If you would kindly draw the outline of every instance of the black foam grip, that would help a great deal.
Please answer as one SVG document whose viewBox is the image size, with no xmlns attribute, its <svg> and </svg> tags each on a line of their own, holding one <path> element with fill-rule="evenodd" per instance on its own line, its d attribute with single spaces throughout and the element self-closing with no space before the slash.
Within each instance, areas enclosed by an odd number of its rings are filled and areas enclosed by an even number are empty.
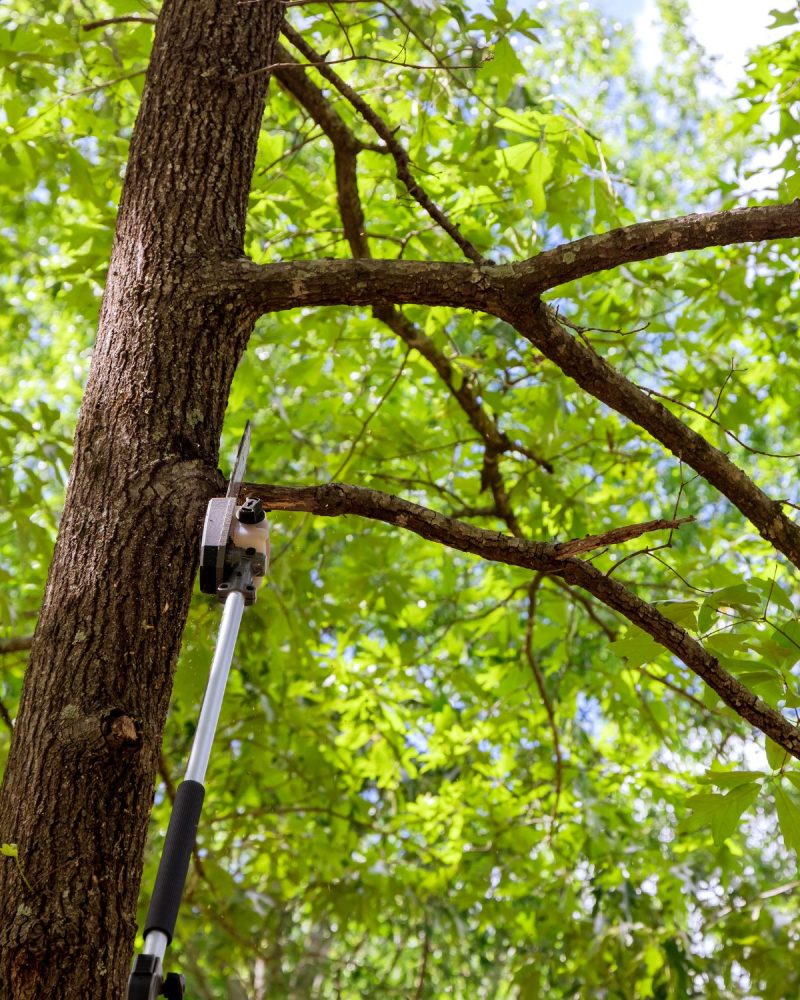
<svg viewBox="0 0 800 1000">
<path fill-rule="evenodd" d="M 171 942 L 173 935 L 194 844 L 205 792 L 204 786 L 197 781 L 185 780 L 177 789 L 155 885 L 146 920 L 144 934 L 154 930 L 162 931 Z"/>
</svg>

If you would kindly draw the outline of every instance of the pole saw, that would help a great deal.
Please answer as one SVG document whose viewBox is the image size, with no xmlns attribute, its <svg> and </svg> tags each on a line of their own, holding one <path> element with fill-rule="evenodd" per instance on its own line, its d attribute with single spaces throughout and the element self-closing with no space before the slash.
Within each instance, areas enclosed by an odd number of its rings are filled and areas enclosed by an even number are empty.
<svg viewBox="0 0 800 1000">
<path fill-rule="evenodd" d="M 200 563 L 200 588 L 202 592 L 216 595 L 223 605 L 223 613 L 208 681 L 184 780 L 177 789 L 144 929 L 143 952 L 136 956 L 128 983 L 127 1000 L 156 1000 L 161 996 L 174 1000 L 184 1000 L 184 976 L 174 973 L 163 974 L 163 962 L 167 947 L 172 939 L 205 794 L 204 781 L 243 611 L 255 602 L 257 588 L 263 581 L 269 561 L 269 533 L 264 511 L 258 498 L 247 499 L 240 507 L 237 501 L 243 480 L 250 443 L 250 425 L 248 420 L 240 443 L 226 497 L 210 499 L 203 528 Z"/>
</svg>

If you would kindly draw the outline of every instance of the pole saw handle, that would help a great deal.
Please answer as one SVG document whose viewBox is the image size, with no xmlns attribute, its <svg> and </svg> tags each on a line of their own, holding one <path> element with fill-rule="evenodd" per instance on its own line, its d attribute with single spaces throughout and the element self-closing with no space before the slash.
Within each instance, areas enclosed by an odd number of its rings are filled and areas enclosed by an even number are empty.
<svg viewBox="0 0 800 1000">
<path fill-rule="evenodd" d="M 191 856 L 194 846 L 205 793 L 204 787 L 199 781 L 185 780 L 178 787 L 173 805 L 163 851 L 144 928 L 145 937 L 152 931 L 161 931 L 170 942 L 173 936 Z"/>
<path fill-rule="evenodd" d="M 169 973 L 162 980 L 161 971 L 161 964 L 158 956 L 143 954 L 136 957 L 128 984 L 127 1000 L 156 1000 L 160 997 L 164 997 L 168 1000 L 184 1000 L 185 994 L 185 980 L 183 976 L 175 973 Z"/>
</svg>

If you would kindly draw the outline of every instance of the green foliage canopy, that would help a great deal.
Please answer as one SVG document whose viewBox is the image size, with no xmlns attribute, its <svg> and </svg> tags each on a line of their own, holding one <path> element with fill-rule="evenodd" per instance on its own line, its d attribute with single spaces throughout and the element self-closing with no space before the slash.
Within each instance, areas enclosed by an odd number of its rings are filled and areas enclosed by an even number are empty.
<svg viewBox="0 0 800 1000">
<path fill-rule="evenodd" d="M 479 561 L 369 521 L 275 514 L 271 581 L 246 621 L 212 759 L 207 806 L 176 945 L 196 997 L 572 997 L 784 996 L 797 992 L 796 850 L 800 847 L 800 772 L 775 745 L 766 746 L 667 652 L 594 601 L 548 577 Z M 800 704 L 797 576 L 729 503 L 638 428 L 587 395 L 497 319 L 409 306 L 403 313 L 451 365 L 449 387 L 429 359 L 368 310 L 306 309 L 262 319 L 234 382 L 224 452 L 229 454 L 246 418 L 256 426 L 250 471 L 264 482 L 314 485 L 337 479 L 385 490 L 488 527 L 510 530 L 490 481 L 493 461 L 515 523 L 528 538 L 564 540 L 673 514 L 695 516 L 694 524 L 595 553 L 594 560 L 704 642 L 730 672 L 793 718 Z M 498 263 L 529 257 L 560 242 L 652 217 L 796 198 L 798 193 L 797 32 L 755 52 L 735 103 L 723 98 L 680 4 L 662 3 L 665 63 L 652 73 L 638 63 L 631 31 L 584 3 L 540 3 L 533 16 L 498 1 L 485 5 L 376 2 L 296 5 L 289 21 L 384 118 L 408 152 L 414 176 L 478 249 Z M 149 54 L 155 10 L 130 2 L 20 3 L 1 31 L 0 466 L 0 751 L 5 752 L 25 661 L 12 641 L 33 631 L 70 459 L 70 444 L 93 339 L 125 158 Z M 582 280 L 550 296 L 596 351 L 727 453 L 773 496 L 800 503 L 796 481 L 797 247 L 786 241 L 655 259 Z M 351 255 L 338 203 L 333 143 L 303 103 L 273 80 L 251 196 L 248 253 L 258 263 Z M 460 251 L 409 195 L 365 119 L 313 70 L 306 73 L 359 144 L 357 187 L 374 256 L 460 260 Z M 145 896 L 197 715 L 219 610 L 198 594 L 186 632 L 156 796 Z M 464 387 L 516 446 L 495 456 L 457 398 Z M 776 25 L 795 25 L 793 11 L 776 14 Z"/>
</svg>

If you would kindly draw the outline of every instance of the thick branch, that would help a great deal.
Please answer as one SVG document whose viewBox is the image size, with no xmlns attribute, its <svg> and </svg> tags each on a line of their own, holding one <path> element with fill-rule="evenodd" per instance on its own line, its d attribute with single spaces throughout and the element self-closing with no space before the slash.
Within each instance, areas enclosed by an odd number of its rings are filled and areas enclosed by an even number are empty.
<svg viewBox="0 0 800 1000">
<path fill-rule="evenodd" d="M 334 516 L 354 514 L 409 529 L 424 538 L 495 561 L 560 575 L 560 565 L 574 560 L 573 553 L 622 542 L 650 531 L 677 528 L 694 519 L 658 520 L 617 528 L 601 534 L 563 542 L 536 542 L 473 526 L 384 492 L 341 483 L 333 483 L 316 487 L 289 487 L 247 483 L 242 487 L 241 496 L 257 496 L 266 509 L 305 512 L 323 516 Z"/>
<path fill-rule="evenodd" d="M 245 274 L 244 265 L 238 264 L 225 279 L 234 282 L 234 288 L 255 296 L 253 304 L 265 311 L 305 306 L 333 304 L 397 304 L 408 303 L 462 307 L 492 312 L 487 298 L 508 293 L 531 304 L 541 292 L 570 280 L 637 260 L 650 259 L 671 253 L 714 246 L 800 236 L 800 199 L 786 205 L 763 206 L 702 215 L 692 215 L 654 223 L 642 223 L 565 245 L 518 263 L 496 266 L 430 261 L 375 260 L 366 271 L 354 261 L 311 261 L 264 265 Z M 291 269 L 302 268 L 297 286 L 291 282 Z M 360 288 L 341 287 L 352 282 L 365 282 Z"/>
<path fill-rule="evenodd" d="M 644 222 L 581 239 L 544 252 L 517 265 L 529 294 L 536 294 L 578 278 L 629 263 L 695 249 L 800 236 L 800 198 L 789 204 L 759 206 L 716 212 L 688 215 L 672 219 Z"/>
<path fill-rule="evenodd" d="M 800 759 L 800 731 L 779 713 L 760 699 L 726 671 L 716 659 L 685 631 L 618 581 L 605 575 L 589 563 L 573 558 L 564 558 L 559 544 L 535 542 L 472 526 L 388 494 L 344 484 L 334 483 L 318 487 L 286 487 L 246 483 L 243 492 L 260 498 L 267 509 L 301 511 L 323 516 L 335 516 L 353 514 L 405 528 L 429 540 L 488 559 L 561 577 L 569 584 L 583 589 L 639 627 L 678 658 L 715 691 L 720 698 L 740 716 L 762 731 L 796 758 Z"/>
<path fill-rule="evenodd" d="M 491 312 L 490 302 L 499 310 L 501 305 L 500 297 L 515 277 L 508 267 L 479 266 L 461 263 L 384 259 L 330 259 L 311 261 L 291 261 L 257 265 L 246 259 L 232 260 L 222 259 L 211 262 L 199 271 L 198 278 L 199 293 L 211 297 L 232 299 L 261 313 L 274 312 L 306 306 L 342 305 L 360 306 L 404 304 L 439 305 Z"/>
<path fill-rule="evenodd" d="M 800 236 L 800 198 L 788 204 L 760 206 L 711 213 L 695 214 L 664 220 L 640 223 L 568 243 L 523 261 L 490 269 L 440 262 L 428 262 L 431 281 L 473 283 L 479 286 L 487 274 L 495 273 L 491 284 L 498 288 L 502 285 L 530 299 L 553 287 L 578 278 L 629 263 L 695 249 Z M 454 301 L 444 288 L 435 296 L 422 287 L 416 297 L 414 286 L 417 276 L 414 271 L 394 271 L 391 265 L 413 264 L 418 262 L 384 261 L 382 265 L 383 281 L 376 272 L 375 279 L 381 283 L 380 302 L 462 306 L 477 309 L 486 308 L 470 293 L 460 301 Z M 288 304 L 276 303 L 273 308 L 350 302 L 340 297 L 332 299 L 323 292 L 329 276 L 324 270 L 329 261 L 317 261 L 307 275 L 307 282 L 313 278 L 320 298 L 315 298 L 310 286 L 302 299 Z M 273 273 L 263 275 L 263 284 L 271 286 L 281 279 L 279 265 L 268 265 Z M 336 280 L 346 280 L 347 270 L 336 275 Z M 375 304 L 379 299 L 373 298 L 366 304 Z"/>
<path fill-rule="evenodd" d="M 554 312 L 536 299 L 530 300 L 516 270 L 522 265 L 497 267 L 437 262 L 372 260 L 296 262 L 260 266 L 243 261 L 221 261 L 201 274 L 208 294 L 237 298 L 264 312 L 310 305 L 380 305 L 410 303 L 468 308 L 488 312 L 512 324 L 544 355 L 585 390 L 649 432 L 657 440 L 724 494 L 774 547 L 800 568 L 800 527 L 786 516 L 780 503 L 769 498 L 738 466 L 664 407 L 634 385 L 560 325 Z"/>
</svg>

